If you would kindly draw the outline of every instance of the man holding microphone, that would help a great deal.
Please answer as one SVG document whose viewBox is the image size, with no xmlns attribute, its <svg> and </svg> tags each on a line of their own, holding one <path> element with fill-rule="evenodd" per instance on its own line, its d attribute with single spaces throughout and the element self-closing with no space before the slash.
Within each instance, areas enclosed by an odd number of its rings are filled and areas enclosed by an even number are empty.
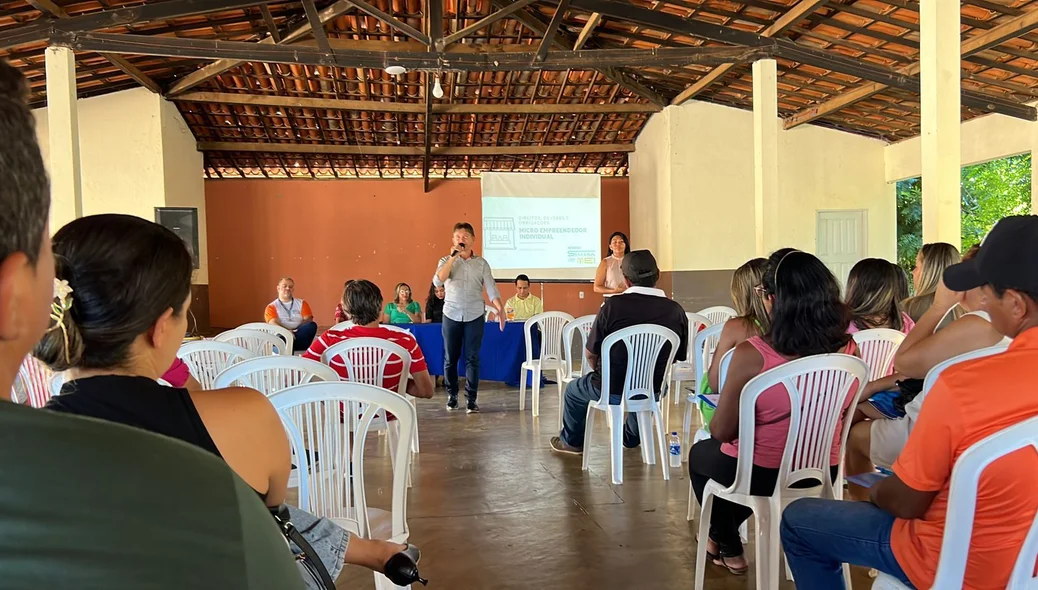
<svg viewBox="0 0 1038 590">
<path fill-rule="evenodd" d="M 506 319 L 501 298 L 488 263 L 482 258 L 473 254 L 474 230 L 468 222 L 459 222 L 454 227 L 451 254 L 440 259 L 433 281 L 435 287 L 444 286 L 446 293 L 444 300 L 442 330 L 444 341 L 444 372 L 448 395 L 447 410 L 457 410 L 459 388 L 457 367 L 463 343 L 465 348 L 467 413 L 474 413 L 480 411 L 476 402 L 480 370 L 480 350 L 485 324 L 484 290 L 495 308 L 500 328 L 504 331 Z"/>
</svg>

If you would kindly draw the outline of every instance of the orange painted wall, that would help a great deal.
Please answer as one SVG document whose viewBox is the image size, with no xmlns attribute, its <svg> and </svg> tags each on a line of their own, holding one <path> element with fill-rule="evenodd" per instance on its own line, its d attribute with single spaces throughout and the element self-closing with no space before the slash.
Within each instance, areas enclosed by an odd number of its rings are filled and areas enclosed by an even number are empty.
<svg viewBox="0 0 1038 590">
<path fill-rule="evenodd" d="M 296 295 L 309 302 L 321 327 L 330 325 L 346 278 L 365 278 L 376 282 L 387 296 L 398 282 L 408 282 L 423 306 L 438 258 L 450 251 L 451 228 L 456 221 L 469 220 L 480 234 L 481 202 L 479 179 L 435 181 L 429 194 L 423 194 L 422 180 L 331 180 L 207 180 L 205 184 L 210 274 L 209 289 L 211 326 L 227 328 L 262 319 L 264 306 L 276 297 L 275 286 L 280 276 L 292 276 L 296 283 Z M 545 309 L 565 311 L 577 316 L 596 312 L 602 299 L 592 292 L 590 284 L 543 284 Z M 603 178 L 601 222 L 605 238 L 614 231 L 630 232 L 628 179 Z M 514 294 L 513 285 L 498 283 L 504 299 Z M 534 284 L 534 293 L 541 296 L 542 285 Z M 477 234 L 476 247 L 478 253 L 480 238 Z"/>
</svg>

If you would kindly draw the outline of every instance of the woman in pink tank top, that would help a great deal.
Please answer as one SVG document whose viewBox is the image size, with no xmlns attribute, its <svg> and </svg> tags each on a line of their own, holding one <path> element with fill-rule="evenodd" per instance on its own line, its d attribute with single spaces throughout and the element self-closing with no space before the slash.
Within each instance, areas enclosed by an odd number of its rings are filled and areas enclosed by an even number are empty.
<svg viewBox="0 0 1038 590">
<path fill-rule="evenodd" d="M 710 423 L 711 437 L 692 446 L 689 457 L 689 471 L 694 493 L 701 503 L 706 481 L 713 480 L 726 486 L 734 481 L 737 465 L 740 396 L 747 382 L 759 374 L 795 359 L 819 354 L 838 353 L 856 354 L 856 348 L 846 329 L 852 319 L 849 309 L 841 300 L 839 283 L 825 265 L 813 255 L 791 249 L 776 251 L 769 259 L 759 292 L 770 315 L 771 325 L 766 335 L 753 337 L 735 348 L 716 412 Z M 791 410 L 788 394 L 783 386 L 777 385 L 763 392 L 757 401 L 751 491 L 753 495 L 769 496 L 774 490 L 788 431 Z M 737 528 L 753 513 L 749 508 L 715 498 L 711 517 L 710 538 L 706 539 L 708 558 L 735 574 L 743 574 L 748 570 Z M 831 476 L 835 479 L 839 458 L 839 437 L 837 433 L 830 454 Z M 847 406 L 853 401 L 855 390 L 847 398 Z M 837 423 L 836 432 L 842 433 L 842 423 Z"/>
</svg>

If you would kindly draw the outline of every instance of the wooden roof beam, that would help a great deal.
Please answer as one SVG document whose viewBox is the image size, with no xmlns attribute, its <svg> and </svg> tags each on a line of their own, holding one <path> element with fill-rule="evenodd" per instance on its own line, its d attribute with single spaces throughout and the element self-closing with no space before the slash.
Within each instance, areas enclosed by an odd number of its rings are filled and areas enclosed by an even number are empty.
<svg viewBox="0 0 1038 590">
<path fill-rule="evenodd" d="M 580 50 L 586 43 L 595 29 L 601 21 L 602 15 L 599 13 L 592 13 L 579 34 L 573 46 L 574 51 Z"/>
<path fill-rule="evenodd" d="M 310 24 L 311 32 L 317 44 L 318 49 L 328 54 L 332 53 L 327 34 L 324 28 L 324 22 L 321 20 L 313 0 L 301 0 L 306 16 L 307 20 Z"/>
<path fill-rule="evenodd" d="M 167 96 L 175 96 L 199 85 L 210 79 L 244 63 L 244 60 L 228 59 L 221 59 L 207 65 L 185 76 L 171 85 L 167 92 Z M 264 45 L 278 45 L 291 43 L 311 34 L 311 24 L 308 20 L 281 36 L 280 40 L 275 40 L 273 35 L 257 42 Z M 318 13 L 318 19 L 323 25 L 353 8 L 353 4 L 347 0 L 339 0 L 325 8 Z"/>
<path fill-rule="evenodd" d="M 306 154 L 373 155 L 423 156 L 424 151 L 422 147 L 307 144 L 247 142 L 197 142 L 198 150 L 204 152 L 232 152 Z M 529 155 L 550 155 L 600 153 L 629 153 L 634 151 L 634 144 L 579 144 L 577 145 L 556 145 L 534 146 L 527 145 L 511 146 L 459 147 L 443 147 L 431 149 L 431 156 Z"/>
<path fill-rule="evenodd" d="M 962 57 L 966 57 L 993 47 L 1038 27 L 1038 10 L 1024 13 L 991 29 L 962 41 L 961 46 Z M 823 117 L 881 92 L 890 86 L 874 82 L 865 84 L 818 105 L 809 108 L 795 114 L 785 120 L 784 127 L 790 129 Z M 916 76 L 921 69 L 921 63 L 917 62 L 901 68 L 897 71 L 907 76 Z M 968 91 L 963 90 L 963 104 L 967 105 L 966 95 Z"/>
<path fill-rule="evenodd" d="M 232 93 L 204 92 L 190 92 L 170 98 L 175 101 L 289 108 L 305 108 L 350 111 L 409 113 L 419 114 L 424 112 L 424 106 L 416 103 L 372 101 Z M 658 112 L 662 109 L 657 105 L 641 103 L 608 103 L 604 104 L 584 103 L 519 104 L 505 103 L 491 104 L 447 103 L 434 103 L 431 110 L 435 114 L 649 114 Z"/>
<path fill-rule="evenodd" d="M 440 50 L 473 34 L 481 30 L 523 8 L 537 1 L 538 0 L 518 0 L 492 13 L 473 24 L 443 38 L 442 45 L 436 48 Z"/>
<path fill-rule="evenodd" d="M 801 20 L 826 4 L 830 0 L 802 0 L 785 13 L 773 24 L 765 29 L 761 34 L 765 37 L 775 37 L 796 25 Z M 725 64 L 716 68 L 678 94 L 671 102 L 672 105 L 679 105 L 692 98 L 703 91 L 726 74 L 730 70 L 737 64 Z"/>
<path fill-rule="evenodd" d="M 275 44 L 281 43 L 281 39 L 280 32 L 273 19 L 273 17 L 269 9 L 266 5 L 261 5 L 260 8 L 261 13 L 269 34 Z"/>
<path fill-rule="evenodd" d="M 373 50 L 363 49 L 370 46 L 362 41 L 331 42 L 336 51 L 330 52 L 302 44 L 290 46 L 230 41 L 102 33 L 57 33 L 51 40 L 52 45 L 69 47 L 77 51 L 90 51 L 105 54 L 130 54 L 197 59 L 220 59 L 278 63 L 383 69 L 391 65 L 401 65 L 410 70 L 472 71 L 558 70 L 648 66 L 679 67 L 691 64 L 714 65 L 727 62 L 746 62 L 770 56 L 769 48 L 686 47 L 648 50 L 636 49 L 602 49 L 576 52 L 565 50 L 550 53 L 543 61 L 536 61 L 537 53 L 495 50 L 493 45 L 481 51 L 468 47 L 468 51 L 446 54 L 425 51 L 415 52 Z M 385 47 L 385 43 L 373 42 L 373 47 Z"/>
<path fill-rule="evenodd" d="M 543 62 L 546 56 L 554 38 L 563 20 L 569 5 L 570 0 L 561 0 L 558 5 L 554 14 L 546 30 L 543 34 L 541 42 L 534 57 L 534 61 L 539 62 Z"/>
</svg>

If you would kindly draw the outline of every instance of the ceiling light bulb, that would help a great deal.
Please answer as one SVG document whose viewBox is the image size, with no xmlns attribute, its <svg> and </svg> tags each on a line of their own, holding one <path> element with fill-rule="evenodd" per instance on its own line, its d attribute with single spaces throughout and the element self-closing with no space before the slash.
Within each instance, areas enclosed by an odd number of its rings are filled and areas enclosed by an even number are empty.
<svg viewBox="0 0 1038 590">
<path fill-rule="evenodd" d="M 440 82 L 440 78 L 438 76 L 435 78 L 435 82 L 432 91 L 433 96 L 438 99 L 442 98 L 444 95 L 443 89 Z"/>
</svg>

